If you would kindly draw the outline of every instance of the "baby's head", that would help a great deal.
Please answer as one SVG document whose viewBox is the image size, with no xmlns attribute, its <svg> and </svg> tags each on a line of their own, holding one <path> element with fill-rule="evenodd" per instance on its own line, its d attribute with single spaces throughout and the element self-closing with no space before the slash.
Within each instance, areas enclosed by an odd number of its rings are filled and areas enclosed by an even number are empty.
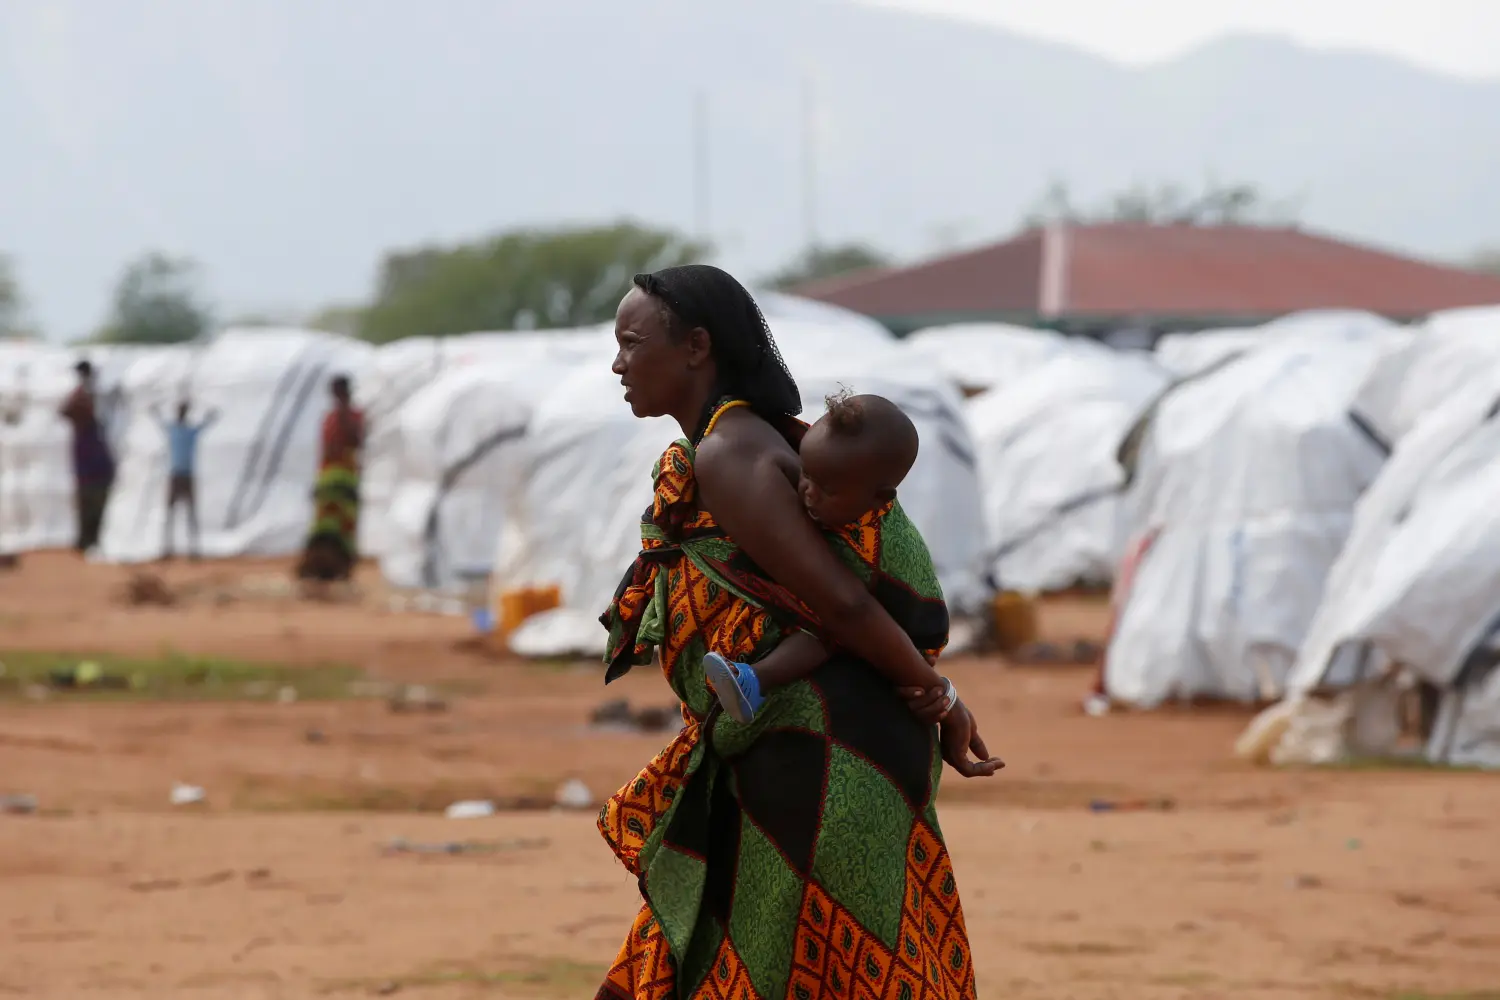
<svg viewBox="0 0 1500 1000">
<path fill-rule="evenodd" d="M 840 393 L 826 398 L 828 412 L 807 431 L 800 448 L 802 472 L 798 490 L 811 517 L 824 528 L 836 528 L 854 521 L 891 500 L 916 460 L 920 440 L 916 428 L 898 406 L 881 396 Z"/>
</svg>

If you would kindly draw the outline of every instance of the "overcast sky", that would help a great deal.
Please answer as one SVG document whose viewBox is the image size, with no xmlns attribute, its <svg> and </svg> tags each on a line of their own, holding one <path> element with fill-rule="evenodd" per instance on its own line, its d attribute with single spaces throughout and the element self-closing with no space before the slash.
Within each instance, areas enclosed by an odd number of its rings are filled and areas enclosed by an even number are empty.
<svg viewBox="0 0 1500 1000">
<path fill-rule="evenodd" d="M 1228 33 L 1272 33 L 1291 37 L 1310 46 L 1370 50 L 1402 58 L 1428 68 L 1469 77 L 1500 78 L 1500 0 L 870 0 L 884 5 L 986 21 L 1020 33 L 1073 45 L 1131 64 L 1147 63 L 1172 56 L 1203 41 Z"/>
</svg>

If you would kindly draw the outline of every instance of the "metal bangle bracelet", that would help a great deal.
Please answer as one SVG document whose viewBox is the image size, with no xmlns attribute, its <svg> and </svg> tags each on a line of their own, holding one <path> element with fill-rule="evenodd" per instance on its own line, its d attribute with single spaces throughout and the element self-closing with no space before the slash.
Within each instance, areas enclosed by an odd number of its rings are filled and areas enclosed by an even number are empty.
<svg viewBox="0 0 1500 1000">
<path fill-rule="evenodd" d="M 955 707 L 958 702 L 958 693 L 956 687 L 950 679 L 944 677 L 945 689 L 945 711 L 950 711 Z"/>
</svg>

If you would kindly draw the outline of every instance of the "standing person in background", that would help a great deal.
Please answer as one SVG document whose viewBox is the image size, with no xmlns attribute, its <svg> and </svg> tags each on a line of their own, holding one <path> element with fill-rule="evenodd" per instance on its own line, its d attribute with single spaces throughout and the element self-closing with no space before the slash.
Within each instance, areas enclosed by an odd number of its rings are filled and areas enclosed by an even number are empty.
<svg viewBox="0 0 1500 1000">
<path fill-rule="evenodd" d="M 86 360 L 81 360 L 74 366 L 79 380 L 58 413 L 72 424 L 72 451 L 75 480 L 75 502 L 78 522 L 76 548 L 78 552 L 85 553 L 97 545 L 103 518 L 115 472 L 114 462 L 97 415 L 93 366 Z"/>
<path fill-rule="evenodd" d="M 200 433 L 218 418 L 218 411 L 211 408 L 197 425 L 189 421 L 191 404 L 184 400 L 178 406 L 175 420 L 170 422 L 164 419 L 157 407 L 152 406 L 152 415 L 162 427 L 168 439 L 169 451 L 169 479 L 163 545 L 164 559 L 174 558 L 173 539 L 173 515 L 179 502 L 186 506 L 189 536 L 189 556 L 195 561 L 200 557 L 199 528 L 196 506 L 195 473 L 197 443 Z"/>
<path fill-rule="evenodd" d="M 367 432 L 363 413 L 352 405 L 351 383 L 346 375 L 333 377 L 330 384 L 333 406 L 325 416 L 322 427 L 320 467 L 314 491 L 315 518 L 298 571 L 299 578 L 323 581 L 350 580 L 357 558 L 357 536 L 359 504 L 360 456 Z"/>
</svg>

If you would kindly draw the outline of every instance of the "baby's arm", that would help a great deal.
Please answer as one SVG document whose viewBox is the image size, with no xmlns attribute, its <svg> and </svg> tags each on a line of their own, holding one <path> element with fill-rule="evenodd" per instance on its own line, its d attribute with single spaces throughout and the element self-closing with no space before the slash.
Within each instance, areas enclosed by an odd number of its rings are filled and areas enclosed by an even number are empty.
<svg viewBox="0 0 1500 1000">
<path fill-rule="evenodd" d="M 788 684 L 807 676 L 824 663 L 832 653 L 823 643 L 810 633 L 796 630 L 753 666 L 762 687 L 775 687 Z M 929 664 L 935 666 L 938 656 L 926 652 L 925 657 Z"/>
<path fill-rule="evenodd" d="M 765 656 L 754 664 L 755 675 L 761 687 L 767 689 L 785 685 L 808 676 L 828 659 L 829 652 L 822 642 L 811 633 L 799 630 L 791 633 L 783 639 Z"/>
</svg>

